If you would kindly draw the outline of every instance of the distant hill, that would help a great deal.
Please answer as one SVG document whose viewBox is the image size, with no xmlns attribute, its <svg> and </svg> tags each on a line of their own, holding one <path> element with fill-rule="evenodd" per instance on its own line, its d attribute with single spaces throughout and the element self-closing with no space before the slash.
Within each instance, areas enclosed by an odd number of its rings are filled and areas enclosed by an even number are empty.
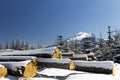
<svg viewBox="0 0 120 80">
<path fill-rule="evenodd" d="M 66 41 L 70 43 L 71 42 L 82 43 L 86 40 L 92 40 L 90 41 L 95 42 L 96 38 L 95 40 L 95 36 L 89 33 L 85 32 L 79 32 L 79 33 L 73 36 L 72 36 L 66 40 Z"/>
</svg>

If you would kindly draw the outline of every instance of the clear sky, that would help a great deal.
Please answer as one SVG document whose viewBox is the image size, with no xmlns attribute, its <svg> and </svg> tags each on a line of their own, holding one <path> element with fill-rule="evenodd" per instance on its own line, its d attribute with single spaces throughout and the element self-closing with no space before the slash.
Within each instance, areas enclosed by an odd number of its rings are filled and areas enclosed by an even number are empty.
<svg viewBox="0 0 120 80">
<path fill-rule="evenodd" d="M 59 34 L 63 35 L 64 38 L 67 38 L 79 32 L 85 32 L 94 33 L 98 38 L 101 31 L 103 37 L 107 37 L 107 26 L 112 26 L 112 30 L 116 30 L 116 29 L 120 30 L 120 0 L 0 0 L 0 42 L 5 43 L 6 41 L 10 42 L 9 41 L 18 39 L 22 41 L 26 41 L 32 44 L 39 43 L 43 45 L 46 45 L 54 43 L 56 40 L 56 36 Z"/>
</svg>

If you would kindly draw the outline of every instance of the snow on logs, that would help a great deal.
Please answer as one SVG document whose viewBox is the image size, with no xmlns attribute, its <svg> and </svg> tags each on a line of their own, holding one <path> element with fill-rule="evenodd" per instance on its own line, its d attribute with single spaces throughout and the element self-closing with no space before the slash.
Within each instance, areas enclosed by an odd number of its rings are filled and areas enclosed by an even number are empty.
<svg viewBox="0 0 120 80">
<path fill-rule="evenodd" d="M 7 68 L 5 66 L 1 65 L 0 66 L 0 78 L 5 77 L 7 74 Z"/>
<path fill-rule="evenodd" d="M 38 58 L 38 65 L 39 67 L 43 67 L 56 68 L 68 69 L 73 70 L 75 67 L 73 62 L 69 59 L 63 59 L 49 58 Z"/>
<path fill-rule="evenodd" d="M 75 69 L 76 70 L 81 71 L 85 71 L 90 72 L 99 73 L 112 74 L 114 75 L 114 63 L 111 61 L 74 61 Z"/>
<path fill-rule="evenodd" d="M 37 57 L 31 56 L 0 56 L 0 62 L 6 62 L 10 61 L 15 62 L 19 61 L 32 60 L 36 65 L 37 63 Z"/>
<path fill-rule="evenodd" d="M 62 52 L 61 55 L 62 53 L 62 57 L 67 58 L 75 57 L 75 53 L 73 52 Z"/>
<path fill-rule="evenodd" d="M 32 77 L 36 75 L 37 67 L 33 60 L 26 60 L 26 61 L 12 62 L 0 62 L 0 64 L 4 65 L 8 70 L 8 73 L 11 74 L 24 77 L 27 78 Z"/>
<path fill-rule="evenodd" d="M 6 52 L 0 52 L 0 56 L 34 56 L 38 57 L 51 58 L 62 58 L 62 56 L 58 48 L 56 47 L 48 47 L 50 48 L 46 48 L 31 50 L 20 51 Z"/>
<path fill-rule="evenodd" d="M 75 57 L 72 57 L 69 59 L 74 60 L 81 60 L 88 61 L 88 56 L 85 54 L 79 54 L 81 55 L 77 54 L 76 53 Z"/>
</svg>

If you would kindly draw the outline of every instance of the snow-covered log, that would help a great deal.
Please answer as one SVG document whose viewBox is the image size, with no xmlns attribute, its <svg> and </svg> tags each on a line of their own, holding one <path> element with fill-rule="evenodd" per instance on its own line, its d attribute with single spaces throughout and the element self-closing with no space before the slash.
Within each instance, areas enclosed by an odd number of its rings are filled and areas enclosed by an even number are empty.
<svg viewBox="0 0 120 80">
<path fill-rule="evenodd" d="M 36 75 L 37 67 L 33 60 L 26 60 L 26 61 L 12 62 L 0 62 L 0 64 L 4 65 L 8 70 L 8 73 L 11 74 L 19 76 L 26 77 L 27 78 L 32 77 Z"/>
<path fill-rule="evenodd" d="M 63 52 L 61 53 L 63 58 L 68 58 L 75 57 L 75 53 L 73 52 Z"/>
<path fill-rule="evenodd" d="M 34 60 L 37 64 L 37 57 L 31 56 L 0 56 L 0 62 L 5 61 L 3 62 L 12 61 L 14 62 L 18 61 L 22 61 L 29 60 Z"/>
<path fill-rule="evenodd" d="M 49 58 L 38 58 L 38 66 L 43 67 L 56 68 L 69 69 L 71 70 L 75 68 L 74 65 L 74 63 L 69 59 L 63 59 Z"/>
<path fill-rule="evenodd" d="M 62 56 L 58 48 L 56 47 L 49 47 L 51 48 L 46 48 L 31 50 L 20 51 L 6 52 L 0 52 L 0 56 L 34 56 L 38 57 L 51 58 L 62 58 Z"/>
<path fill-rule="evenodd" d="M 0 78 L 5 77 L 7 74 L 7 68 L 5 66 L 1 65 L 0 66 Z"/>
<path fill-rule="evenodd" d="M 74 56 L 76 57 L 69 58 L 72 60 L 81 60 L 88 61 L 88 56 L 85 54 L 81 54 L 79 55 Z"/>
<path fill-rule="evenodd" d="M 92 72 L 96 73 L 100 73 L 113 74 L 114 76 L 114 63 L 111 61 L 74 61 L 75 69 L 75 70 L 82 71 Z"/>
</svg>

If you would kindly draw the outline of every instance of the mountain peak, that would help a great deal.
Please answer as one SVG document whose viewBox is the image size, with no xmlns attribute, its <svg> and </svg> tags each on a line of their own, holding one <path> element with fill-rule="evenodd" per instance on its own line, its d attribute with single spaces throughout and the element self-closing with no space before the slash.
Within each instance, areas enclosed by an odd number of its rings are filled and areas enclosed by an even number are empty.
<svg viewBox="0 0 120 80">
<path fill-rule="evenodd" d="M 87 37 L 91 37 L 91 34 L 86 32 L 80 32 L 75 35 L 69 38 L 68 37 L 68 41 L 78 40 L 82 40 L 82 39 Z"/>
<path fill-rule="evenodd" d="M 92 35 L 86 32 L 80 32 L 75 35 L 78 36 L 89 37 Z"/>
</svg>

